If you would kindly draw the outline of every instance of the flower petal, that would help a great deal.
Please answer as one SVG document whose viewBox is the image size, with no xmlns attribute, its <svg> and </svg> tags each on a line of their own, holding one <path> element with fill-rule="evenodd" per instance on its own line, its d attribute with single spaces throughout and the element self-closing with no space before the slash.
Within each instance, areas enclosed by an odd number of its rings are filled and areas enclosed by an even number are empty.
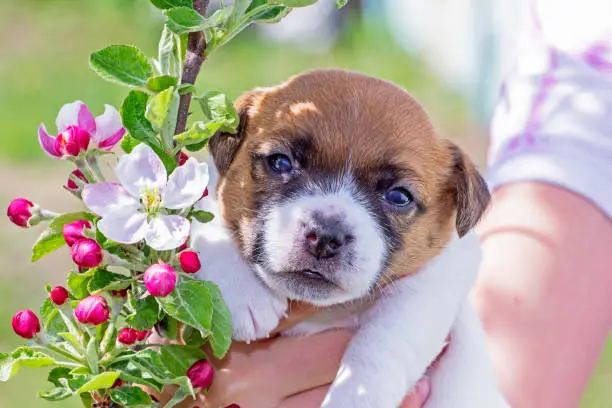
<svg viewBox="0 0 612 408">
<path fill-rule="evenodd" d="M 115 171 L 119 180 L 125 189 L 134 197 L 140 197 L 141 193 L 146 189 L 153 189 L 158 188 L 161 194 L 167 181 L 167 174 L 164 166 L 161 160 L 148 145 L 142 143 L 135 147 L 130 154 L 121 157 Z"/>
<path fill-rule="evenodd" d="M 98 229 L 109 239 L 120 243 L 129 244 L 135 243 L 144 239 L 147 228 L 147 217 L 144 212 L 130 211 L 115 211 L 102 218 L 97 224 Z"/>
<path fill-rule="evenodd" d="M 164 207 L 171 209 L 181 209 L 190 207 L 200 199 L 209 181 L 208 168 L 207 164 L 199 164 L 195 158 L 189 158 L 185 164 L 176 168 L 169 178 L 164 194 L 162 203 Z"/>
<path fill-rule="evenodd" d="M 121 128 L 113 135 L 99 143 L 98 146 L 100 149 L 107 150 L 111 150 L 117 143 L 121 141 L 126 132 L 126 128 Z"/>
<path fill-rule="evenodd" d="M 105 110 L 103 114 L 96 117 L 95 119 L 96 129 L 96 133 L 94 136 L 95 143 L 99 145 L 107 139 L 115 135 L 119 130 L 123 129 L 120 114 L 112 105 L 105 105 Z"/>
<path fill-rule="evenodd" d="M 91 136 L 96 133 L 96 123 L 92 113 L 85 103 L 82 103 L 78 112 L 78 127 L 86 131 Z"/>
<path fill-rule="evenodd" d="M 84 186 L 82 193 L 82 198 L 85 204 L 91 211 L 100 216 L 105 217 L 114 213 L 130 212 L 134 212 L 141 207 L 139 200 L 130 195 L 119 183 L 97 183 L 95 184 L 88 184 Z"/>
<path fill-rule="evenodd" d="M 44 125 L 44 124 L 40 123 L 38 130 L 38 136 L 39 142 L 44 152 L 54 158 L 58 158 L 62 155 L 56 150 L 55 145 L 55 140 L 56 138 L 49 135 L 48 134 Z"/>
<path fill-rule="evenodd" d="M 181 246 L 188 238 L 190 230 L 190 224 L 187 219 L 178 215 L 163 215 L 153 219 L 149 222 L 145 237 L 147 244 L 156 250 L 170 250 Z"/>
<path fill-rule="evenodd" d="M 68 126 L 73 125 L 79 125 L 79 114 L 81 106 L 85 104 L 81 101 L 75 101 L 75 102 L 63 105 L 58 114 L 56 119 L 56 123 L 58 130 L 58 134 L 64 131 Z"/>
</svg>

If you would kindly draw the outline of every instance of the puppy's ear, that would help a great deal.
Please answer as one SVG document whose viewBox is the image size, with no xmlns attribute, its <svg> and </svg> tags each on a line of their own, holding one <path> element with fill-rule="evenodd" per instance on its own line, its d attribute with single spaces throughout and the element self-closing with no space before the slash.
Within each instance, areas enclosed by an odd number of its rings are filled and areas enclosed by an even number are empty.
<svg viewBox="0 0 612 408">
<path fill-rule="evenodd" d="M 469 157 L 456 145 L 452 142 L 446 141 L 452 155 L 451 178 L 453 184 L 452 189 L 456 197 L 457 212 L 456 225 L 457 232 L 460 237 L 464 235 L 474 227 L 483 215 L 490 201 L 490 196 L 488 188 L 484 180 Z"/>
<path fill-rule="evenodd" d="M 250 92 L 239 97 L 235 102 L 235 106 L 239 116 L 239 123 L 236 134 L 222 132 L 218 132 L 209 139 L 209 150 L 214 160 L 216 166 L 221 176 L 225 175 L 231 164 L 235 156 L 245 139 L 250 115 L 250 111 L 253 105 L 256 93 Z"/>
</svg>

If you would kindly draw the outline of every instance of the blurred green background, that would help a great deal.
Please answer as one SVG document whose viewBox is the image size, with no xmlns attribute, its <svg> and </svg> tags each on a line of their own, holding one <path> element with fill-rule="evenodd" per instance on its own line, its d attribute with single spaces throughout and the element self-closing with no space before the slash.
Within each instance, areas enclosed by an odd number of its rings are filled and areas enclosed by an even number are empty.
<svg viewBox="0 0 612 408">
<path fill-rule="evenodd" d="M 62 104 L 79 99 L 87 103 L 95 115 L 102 113 L 104 102 L 119 106 L 127 91 L 123 88 L 100 80 L 88 67 L 88 53 L 112 43 L 135 44 L 151 56 L 155 55 L 162 20 L 159 12 L 152 8 L 147 0 L 0 0 L 0 172 L 0 202 L 7 204 L 15 196 L 25 196 L 51 209 L 77 209 L 79 203 L 61 189 L 71 168 L 70 163 L 51 160 L 39 149 L 36 136 L 37 125 L 42 121 L 53 134 L 55 117 Z M 429 110 L 442 133 L 462 145 L 483 165 L 487 145 L 486 129 L 471 119 L 470 111 L 460 96 L 445 88 L 442 82 L 430 74 L 419 61 L 409 57 L 393 44 L 382 23 L 374 21 L 362 22 L 353 9 L 340 11 L 345 23 L 336 44 L 329 52 L 319 53 L 306 52 L 297 47 L 264 42 L 254 30 L 246 31 L 237 41 L 212 56 L 204 66 L 197 84 L 199 90 L 218 89 L 233 97 L 255 86 L 272 85 L 304 70 L 321 67 L 337 67 L 358 70 L 396 82 L 416 95 Z M 30 308 L 37 310 L 44 295 L 43 284 L 60 284 L 70 265 L 68 251 L 61 250 L 36 264 L 29 263 L 30 247 L 41 229 L 19 230 L 3 218 L 0 222 L 0 261 L 3 283 L 0 287 L 0 351 L 9 351 L 20 342 L 10 329 L 10 319 L 17 309 Z M 36 392 L 46 387 L 44 370 L 22 370 L 10 385 L 0 384 L 0 408 L 53 406 L 36 397 Z M 612 343 L 604 353 L 581 408 L 609 408 L 612 398 Z M 76 401 L 67 401 L 54 406 L 77 407 Z"/>
</svg>

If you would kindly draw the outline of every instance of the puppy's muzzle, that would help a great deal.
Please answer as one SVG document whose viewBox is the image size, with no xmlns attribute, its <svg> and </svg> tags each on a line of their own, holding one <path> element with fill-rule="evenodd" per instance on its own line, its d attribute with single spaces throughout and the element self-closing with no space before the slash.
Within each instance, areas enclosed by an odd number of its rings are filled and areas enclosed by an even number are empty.
<svg viewBox="0 0 612 408">
<path fill-rule="evenodd" d="M 302 223 L 303 247 L 305 252 L 318 260 L 323 260 L 333 258 L 349 250 L 354 239 L 351 229 L 344 223 L 345 216 L 341 215 L 325 216 L 315 211 L 310 221 Z"/>
</svg>

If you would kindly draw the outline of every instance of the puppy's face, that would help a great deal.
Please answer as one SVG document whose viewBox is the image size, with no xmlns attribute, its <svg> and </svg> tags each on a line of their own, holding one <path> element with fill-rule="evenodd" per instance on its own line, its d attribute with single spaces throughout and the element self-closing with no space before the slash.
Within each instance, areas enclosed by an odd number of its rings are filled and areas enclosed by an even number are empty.
<svg viewBox="0 0 612 408">
<path fill-rule="evenodd" d="M 218 190 L 225 220 L 234 233 L 245 259 L 251 262 L 262 280 L 280 295 L 322 306 L 339 303 L 362 297 L 395 276 L 414 272 L 428 260 L 438 254 L 456 228 L 461 236 L 474 225 L 484 210 L 489 198 L 485 185 L 469 160 L 453 144 L 438 138 L 425 112 L 409 94 L 394 85 L 364 75 L 335 70 L 324 70 L 300 75 L 277 87 L 256 90 L 241 97 L 236 104 L 241 116 L 241 127 L 237 135 L 217 134 L 210 140 L 210 148 L 221 176 Z"/>
</svg>

